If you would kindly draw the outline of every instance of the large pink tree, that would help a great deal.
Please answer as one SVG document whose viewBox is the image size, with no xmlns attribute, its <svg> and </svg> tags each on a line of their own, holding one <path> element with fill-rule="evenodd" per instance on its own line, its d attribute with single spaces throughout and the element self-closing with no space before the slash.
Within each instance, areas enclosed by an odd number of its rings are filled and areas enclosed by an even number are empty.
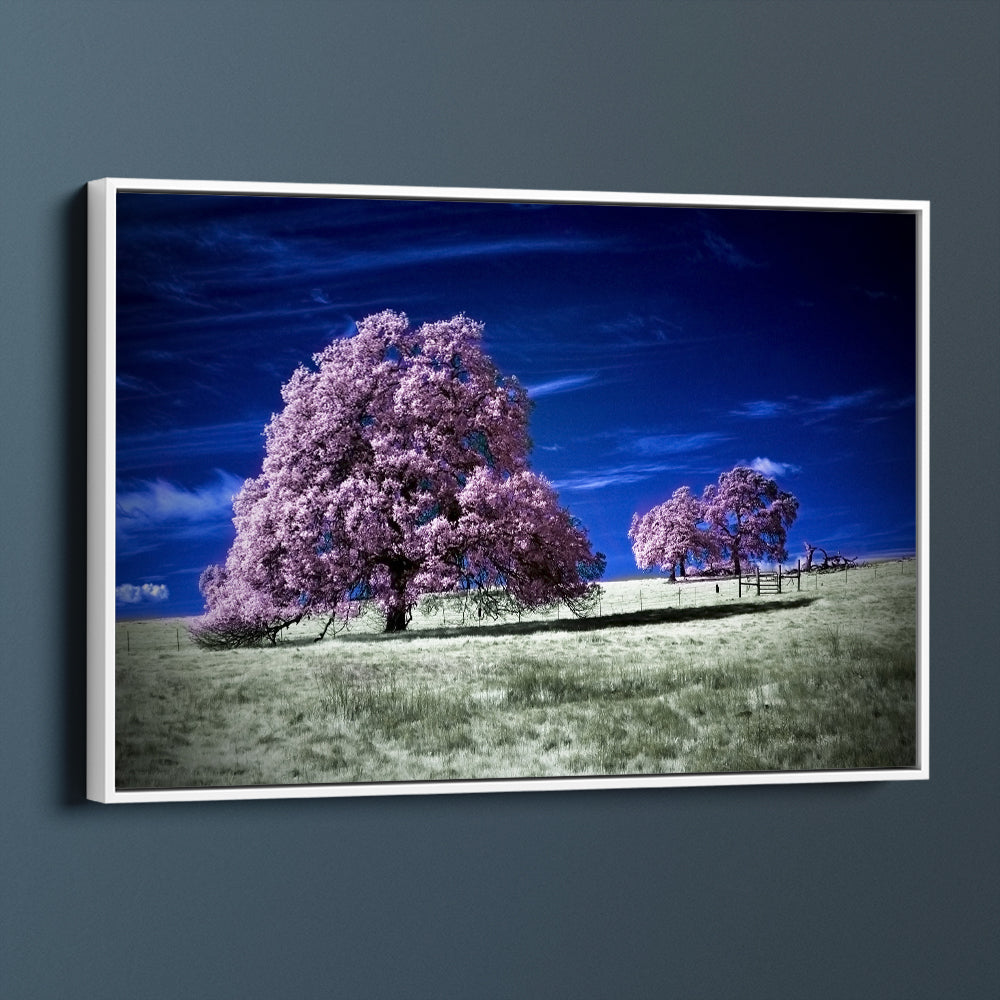
<svg viewBox="0 0 1000 1000">
<path fill-rule="evenodd" d="M 788 558 L 785 546 L 787 531 L 797 516 L 799 501 L 790 493 L 780 490 L 775 481 L 748 467 L 738 466 L 718 477 L 718 483 L 706 488 L 702 497 L 704 517 L 720 549 L 731 557 L 735 574 L 740 575 L 744 559 L 769 559 L 779 561 Z"/>
<path fill-rule="evenodd" d="M 281 391 L 285 405 L 266 428 L 266 452 L 260 476 L 247 481 L 234 503 L 237 536 L 223 568 L 211 568 L 202 579 L 208 612 L 195 629 L 214 635 L 221 628 L 273 640 L 280 628 L 307 615 L 323 615 L 329 621 L 356 613 L 361 599 L 381 609 L 387 633 L 405 631 L 420 595 L 462 589 L 491 615 L 563 602 L 582 614 L 595 596 L 605 557 L 593 553 L 584 528 L 560 504 L 552 485 L 528 468 L 528 397 L 515 378 L 502 376 L 482 348 L 482 325 L 462 315 L 413 328 L 405 315 L 386 311 L 361 320 L 354 336 L 336 340 L 314 357 L 315 369 L 298 368 Z"/>
<path fill-rule="evenodd" d="M 688 559 L 699 559 L 708 555 L 712 548 L 712 537 L 702 524 L 704 513 L 702 502 L 692 494 L 689 487 L 682 486 L 666 501 L 654 507 L 644 515 L 634 514 L 628 534 L 638 568 L 645 570 L 653 566 L 670 571 L 670 579 L 675 581 L 678 566 L 683 578 Z"/>
</svg>

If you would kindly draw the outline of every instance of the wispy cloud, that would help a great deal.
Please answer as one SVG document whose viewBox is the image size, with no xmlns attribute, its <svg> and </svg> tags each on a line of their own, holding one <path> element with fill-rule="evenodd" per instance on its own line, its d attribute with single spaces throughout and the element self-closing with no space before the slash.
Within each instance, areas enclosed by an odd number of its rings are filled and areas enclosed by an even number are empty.
<svg viewBox="0 0 1000 1000">
<path fill-rule="evenodd" d="M 203 305 L 204 289 L 211 289 L 215 281 L 233 282 L 250 287 L 263 280 L 271 281 L 288 277 L 310 282 L 309 293 L 319 288 L 327 299 L 330 293 L 320 284 L 325 279 L 335 282 L 340 278 L 403 267 L 422 266 L 468 259 L 529 254 L 589 252 L 614 249 L 608 241 L 576 235 L 554 236 L 523 236 L 457 239 L 449 233 L 429 235 L 425 233 L 411 241 L 387 241 L 382 246 L 359 240 L 357 232 L 340 239 L 332 233 L 300 235 L 296 240 L 269 236 L 254 226 L 217 224 L 211 233 L 201 232 L 198 243 L 212 253 L 199 262 L 197 292 L 192 291 L 193 282 L 177 276 L 157 284 L 154 293 L 193 305 Z M 146 231 L 146 240 L 180 239 L 182 235 L 172 228 L 166 232 Z M 215 252 L 223 247 L 228 255 L 220 259 Z"/>
<path fill-rule="evenodd" d="M 753 400 L 745 403 L 730 412 L 735 416 L 753 419 L 777 417 L 789 412 L 792 404 L 788 401 L 762 400 Z"/>
<path fill-rule="evenodd" d="M 699 451 L 729 440 L 728 436 L 715 432 L 702 432 L 685 434 L 670 433 L 666 434 L 641 435 L 627 439 L 619 445 L 619 450 L 629 452 L 641 456 L 655 456 L 684 454 L 694 451 Z"/>
<path fill-rule="evenodd" d="M 116 390 L 119 391 L 145 393 L 149 391 L 149 385 L 145 380 L 122 373 L 116 374 Z"/>
<path fill-rule="evenodd" d="M 622 316 L 596 319 L 576 304 L 546 310 L 544 317 L 520 316 L 490 321 L 485 332 L 485 345 L 492 355 L 507 357 L 509 366 L 545 364 L 550 369 L 565 364 L 568 346 L 581 366 L 585 365 L 603 380 L 614 373 L 631 372 L 636 364 L 645 365 L 652 358 L 662 357 L 665 350 L 706 345 L 708 338 L 703 334 L 687 333 L 681 324 L 657 315 L 626 314 Z"/>
<path fill-rule="evenodd" d="M 248 295 L 242 303 L 231 304 L 229 308 L 221 308 L 222 302 L 216 299 L 216 307 L 213 312 L 195 315 L 188 312 L 183 313 L 150 314 L 143 312 L 130 316 L 130 324 L 141 328 L 143 334 L 162 331 L 191 329 L 195 333 L 210 328 L 222 328 L 267 322 L 301 319 L 321 319 L 331 313 L 342 312 L 346 307 L 355 305 L 357 300 L 338 302 L 330 301 L 322 303 L 310 295 L 308 304 L 287 304 L 281 303 L 269 304 L 262 308 L 253 308 L 248 304 L 254 300 Z"/>
<path fill-rule="evenodd" d="M 344 273 L 345 268 L 353 273 L 368 270 L 379 270 L 395 267 L 471 258 L 555 252 L 592 252 L 605 246 L 601 241 L 576 237 L 552 237 L 548 238 L 518 238 L 475 240 L 463 242 L 444 241 L 436 245 L 423 244 L 412 248 L 404 248 L 351 255 L 338 263 L 335 270 L 338 275 Z"/>
<path fill-rule="evenodd" d="M 706 230 L 704 237 L 704 245 L 717 260 L 729 266 L 739 269 L 762 266 L 760 262 L 754 260 L 736 248 L 734 244 L 720 235 L 710 230 Z"/>
<path fill-rule="evenodd" d="M 871 288 L 855 285 L 852 290 L 862 295 L 871 301 L 875 302 L 884 300 L 897 301 L 899 296 L 879 288 Z"/>
<path fill-rule="evenodd" d="M 588 386 L 595 382 L 597 376 L 593 373 L 565 376 L 525 387 L 529 398 L 536 399 L 544 396 L 570 392 Z"/>
<path fill-rule="evenodd" d="M 874 401 L 879 394 L 879 389 L 868 389 L 856 393 L 831 396 L 823 400 L 815 401 L 810 404 L 811 411 L 816 414 L 837 413 L 846 410 L 863 407 Z"/>
<path fill-rule="evenodd" d="M 788 416 L 794 416 L 807 421 L 815 421 L 847 412 L 861 410 L 874 407 L 883 412 L 890 412 L 912 404 L 913 397 L 903 400 L 880 399 L 884 392 L 876 387 L 852 393 L 832 395 L 824 398 L 807 398 L 793 395 L 781 400 L 751 400 L 729 411 L 733 416 L 751 419 L 764 419 Z"/>
<path fill-rule="evenodd" d="M 152 551 L 163 546 L 166 538 L 173 544 L 185 540 L 207 538 L 231 530 L 232 499 L 242 486 L 243 480 L 221 470 L 216 470 L 216 480 L 198 487 L 189 488 L 161 479 L 136 482 L 119 489 L 116 501 L 116 546 L 119 557 Z"/>
<path fill-rule="evenodd" d="M 631 463 L 619 466 L 587 471 L 576 470 L 552 482 L 557 490 L 586 492 L 642 482 L 662 473 L 675 470 L 679 467 L 671 463 Z"/>
<path fill-rule="evenodd" d="M 728 435 L 716 432 L 648 434 L 625 428 L 620 431 L 599 433 L 595 439 L 595 452 L 605 454 L 606 462 L 588 470 L 575 469 L 553 481 L 556 488 L 561 490 L 586 492 L 638 483 L 668 472 L 691 472 L 691 461 L 703 462 L 705 452 L 713 447 L 731 439 Z"/>
<path fill-rule="evenodd" d="M 880 404 L 879 409 L 885 412 L 892 412 L 909 408 L 915 407 L 916 398 L 913 394 L 899 398 L 886 400 Z"/>
<path fill-rule="evenodd" d="M 269 416 L 247 420 L 191 427 L 178 427 L 171 430 L 131 434 L 119 434 L 117 441 L 117 464 L 120 472 L 130 472 L 161 467 L 174 461 L 199 455 L 206 456 L 239 453 L 264 455 L 263 431 Z"/>
<path fill-rule="evenodd" d="M 890 420 L 894 413 L 904 410 L 912 410 L 915 406 L 915 396 L 911 395 L 896 399 L 881 401 L 870 414 L 864 418 L 864 423 L 870 425 L 878 424 Z"/>
<path fill-rule="evenodd" d="M 598 324 L 598 329 L 600 333 L 611 340 L 616 348 L 658 347 L 671 342 L 683 329 L 678 323 L 666 320 L 659 315 L 641 315 L 630 313 L 624 316 Z"/>
<path fill-rule="evenodd" d="M 244 480 L 222 470 L 216 470 L 216 480 L 203 486 L 191 489 L 160 479 L 138 483 L 118 492 L 116 500 L 116 514 L 119 521 L 150 525 L 181 522 L 200 522 L 217 519 L 221 512 L 231 516 L 232 498 L 242 487 Z"/>
<path fill-rule="evenodd" d="M 668 472 L 691 474 L 697 468 L 716 465 L 712 449 L 733 439 L 730 435 L 715 431 L 682 433 L 666 431 L 658 432 L 628 426 L 612 430 L 602 430 L 574 441 L 575 446 L 586 450 L 593 463 L 587 468 L 562 468 L 553 478 L 557 490 L 592 491 L 638 483 Z M 540 450 L 561 450 L 561 446 L 555 445 Z"/>
</svg>

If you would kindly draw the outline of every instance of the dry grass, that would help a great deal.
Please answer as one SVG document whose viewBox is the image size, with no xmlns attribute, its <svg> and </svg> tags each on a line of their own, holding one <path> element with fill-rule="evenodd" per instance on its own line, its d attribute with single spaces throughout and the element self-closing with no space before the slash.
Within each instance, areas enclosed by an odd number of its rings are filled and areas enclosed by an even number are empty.
<svg viewBox="0 0 1000 1000">
<path fill-rule="evenodd" d="M 348 633 L 315 643 L 316 623 L 301 626 L 276 648 L 206 652 L 189 643 L 183 621 L 120 622 L 116 665 L 118 788 L 386 781 L 582 775 L 914 766 L 916 739 L 916 565 L 891 563 L 841 574 L 809 578 L 798 593 L 737 599 L 735 582 L 671 584 L 652 578 L 607 584 L 600 617 L 577 621 L 563 611 L 495 624 L 463 623 L 458 605 L 424 616 L 418 610 L 409 633 L 383 637 L 375 620 L 362 620 Z"/>
</svg>

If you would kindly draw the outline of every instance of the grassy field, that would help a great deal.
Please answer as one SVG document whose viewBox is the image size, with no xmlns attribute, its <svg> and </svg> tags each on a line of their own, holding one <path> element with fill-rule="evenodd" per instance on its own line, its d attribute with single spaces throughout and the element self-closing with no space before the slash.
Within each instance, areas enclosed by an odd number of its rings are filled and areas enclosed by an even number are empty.
<svg viewBox="0 0 1000 1000">
<path fill-rule="evenodd" d="M 301 625 L 274 648 L 205 652 L 189 642 L 185 620 L 122 621 L 116 626 L 117 784 L 118 789 L 237 785 L 892 767 L 914 766 L 916 755 L 916 564 L 896 561 L 837 574 L 813 575 L 781 595 L 737 597 L 735 581 L 669 583 L 656 578 L 608 583 L 597 615 L 580 621 L 563 609 L 518 621 L 483 623 L 463 619 L 457 601 L 425 614 L 418 608 L 408 633 L 384 637 L 375 618 L 353 624 L 351 631 L 316 642 L 317 623 Z"/>
</svg>

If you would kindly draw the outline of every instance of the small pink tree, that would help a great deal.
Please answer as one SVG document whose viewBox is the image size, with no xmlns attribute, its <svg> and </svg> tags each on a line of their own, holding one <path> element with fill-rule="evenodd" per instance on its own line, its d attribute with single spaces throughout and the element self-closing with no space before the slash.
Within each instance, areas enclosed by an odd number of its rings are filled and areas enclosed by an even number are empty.
<svg viewBox="0 0 1000 1000">
<path fill-rule="evenodd" d="M 787 558 L 785 547 L 787 531 L 797 516 L 799 501 L 790 493 L 780 490 L 775 481 L 748 467 L 738 466 L 718 477 L 718 483 L 705 489 L 702 500 L 705 520 L 720 549 L 731 556 L 735 574 L 740 576 L 744 559 L 766 558 L 780 561 Z"/>
<path fill-rule="evenodd" d="M 561 506 L 549 482 L 527 469 L 529 398 L 514 377 L 502 377 L 481 346 L 482 325 L 462 316 L 412 329 L 405 315 L 386 311 L 360 321 L 356 335 L 336 340 L 315 356 L 316 370 L 299 367 L 282 390 L 285 407 L 266 427 L 266 451 L 261 475 L 247 482 L 234 504 L 237 535 L 225 567 L 208 581 L 206 627 L 217 619 L 259 623 L 260 636 L 269 637 L 276 624 L 319 613 L 330 621 L 356 613 L 360 599 L 373 602 L 384 615 L 386 632 L 405 631 L 420 595 L 457 589 L 469 592 L 488 614 L 564 602 L 581 614 L 596 597 L 595 581 L 604 570 L 604 556 L 592 553 L 585 531 Z"/>
<path fill-rule="evenodd" d="M 670 580 L 676 580 L 676 572 L 679 565 L 681 577 L 685 576 L 686 562 L 690 559 L 699 559 L 707 555 L 711 548 L 711 536 L 702 526 L 704 515 L 701 501 L 693 496 L 689 487 L 683 486 L 675 490 L 671 498 L 641 516 L 634 514 L 628 534 L 637 565 L 641 570 L 656 566 L 663 570 L 670 569 Z"/>
</svg>

